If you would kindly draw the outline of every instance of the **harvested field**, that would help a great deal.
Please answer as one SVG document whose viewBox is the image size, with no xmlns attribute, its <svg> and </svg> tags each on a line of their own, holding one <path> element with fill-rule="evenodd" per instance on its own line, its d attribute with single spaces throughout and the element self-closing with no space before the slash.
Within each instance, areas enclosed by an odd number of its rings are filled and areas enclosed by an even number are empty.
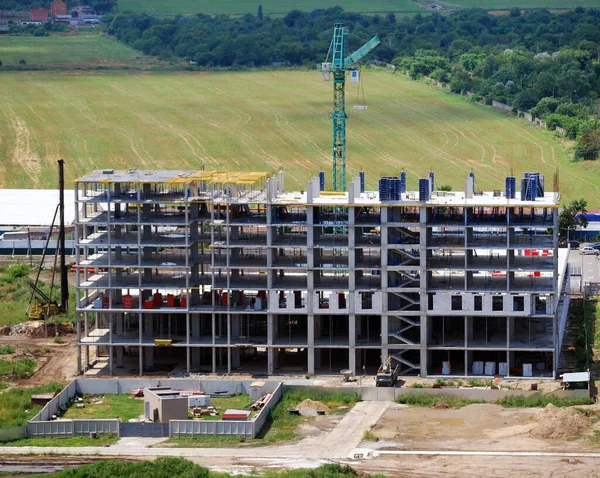
<svg viewBox="0 0 600 478">
<path fill-rule="evenodd" d="M 324 168 L 330 183 L 331 145 L 331 83 L 323 83 L 318 72 L 278 71 L 243 73 L 152 74 L 82 73 L 0 73 L 5 98 L 0 108 L 0 155 L 6 159 L 0 165 L 0 187 L 53 187 L 57 158 L 65 158 L 68 181 L 100 167 L 143 168 L 217 169 L 275 171 L 282 167 L 286 170 L 286 187 L 303 189 L 309 176 Z M 348 176 L 356 175 L 362 167 L 367 173 L 367 188 L 375 188 L 380 175 L 397 174 L 402 168 L 408 172 L 408 188 L 416 189 L 417 179 L 433 168 L 440 184 L 450 184 L 455 190 L 464 188 L 464 178 L 473 168 L 479 189 L 501 188 L 511 166 L 519 177 L 524 171 L 539 170 L 545 173 L 550 190 L 555 168 L 560 167 L 561 192 L 566 200 L 583 197 L 593 204 L 600 188 L 600 162 L 571 163 L 569 149 L 549 132 L 428 86 L 385 71 L 376 71 L 363 74 L 368 111 L 351 110 L 357 94 L 356 84 L 348 87 Z"/>
</svg>

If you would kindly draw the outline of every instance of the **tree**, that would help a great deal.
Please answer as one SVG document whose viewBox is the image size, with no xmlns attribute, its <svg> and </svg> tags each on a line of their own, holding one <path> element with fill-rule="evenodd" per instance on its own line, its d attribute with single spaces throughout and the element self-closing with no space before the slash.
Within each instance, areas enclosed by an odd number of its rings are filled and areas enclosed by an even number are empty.
<svg viewBox="0 0 600 478">
<path fill-rule="evenodd" d="M 257 13 L 257 17 L 259 21 L 262 21 L 263 19 L 263 8 L 261 4 L 259 4 Z"/>
<path fill-rule="evenodd" d="M 593 130 L 582 133 L 576 144 L 574 157 L 575 161 L 588 160 L 595 160 L 598 158 L 600 151 L 600 131 Z"/>
<path fill-rule="evenodd" d="M 571 231 L 577 227 L 586 228 L 588 224 L 588 221 L 586 216 L 587 212 L 587 201 L 583 199 L 571 201 L 568 207 L 564 208 L 559 215 L 559 235 L 569 237 Z"/>
</svg>

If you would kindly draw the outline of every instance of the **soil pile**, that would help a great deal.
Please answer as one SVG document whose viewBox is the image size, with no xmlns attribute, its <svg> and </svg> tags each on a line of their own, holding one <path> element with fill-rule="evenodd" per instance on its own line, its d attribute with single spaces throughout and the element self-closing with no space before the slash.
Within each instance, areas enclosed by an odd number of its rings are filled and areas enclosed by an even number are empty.
<svg viewBox="0 0 600 478">
<path fill-rule="evenodd" d="M 315 410 L 315 411 L 320 410 L 329 411 L 329 407 L 319 401 L 315 401 L 308 399 L 304 399 L 297 407 L 300 411 L 304 408 L 311 408 Z"/>
<path fill-rule="evenodd" d="M 583 414 L 571 408 L 559 408 L 549 403 L 545 408 L 533 418 L 538 423 L 531 431 L 531 435 L 538 438 L 549 439 L 572 438 L 578 436 L 588 428 L 591 424 L 590 419 Z"/>
</svg>

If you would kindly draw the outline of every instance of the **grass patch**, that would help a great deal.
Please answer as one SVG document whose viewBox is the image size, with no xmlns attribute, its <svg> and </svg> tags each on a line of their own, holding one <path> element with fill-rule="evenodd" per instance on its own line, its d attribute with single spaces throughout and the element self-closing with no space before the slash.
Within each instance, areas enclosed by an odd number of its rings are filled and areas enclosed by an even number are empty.
<svg viewBox="0 0 600 478">
<path fill-rule="evenodd" d="M 368 441 L 376 441 L 377 439 L 377 438 L 370 430 L 366 430 L 363 436 L 363 440 Z"/>
<path fill-rule="evenodd" d="M 182 458 L 162 457 L 152 461 L 131 462 L 121 461 L 111 461 L 105 460 L 71 469 L 66 469 L 52 474 L 44 475 L 48 477 L 59 478 L 109 477 L 114 478 L 139 477 L 168 478 L 175 476 L 186 478 L 225 478 L 233 476 L 225 473 L 211 471 Z M 335 463 L 322 465 L 318 468 L 309 470 L 277 471 L 268 471 L 260 474 L 261 477 L 270 478 L 335 478 L 356 477 L 360 476 L 347 465 Z"/>
<path fill-rule="evenodd" d="M 219 397 L 211 398 L 211 405 L 215 407 L 218 412 L 217 416 L 203 415 L 202 420 L 222 420 L 222 414 L 228 409 L 247 409 L 251 404 L 249 395 L 245 394 L 238 394 L 230 397 Z M 253 417 L 254 412 L 251 413 L 250 417 Z"/>
<path fill-rule="evenodd" d="M 31 396 L 37 394 L 53 392 L 58 392 L 64 387 L 56 382 L 52 383 L 42 386 L 27 389 L 15 388 L 9 390 L 2 393 L 0 401 L 0 429 L 9 428 L 26 425 L 27 421 L 38 413 L 42 407 L 31 405 Z"/>
<path fill-rule="evenodd" d="M 77 419 L 83 418 L 88 419 L 110 419 L 119 418 L 125 422 L 144 414 L 144 403 L 143 399 L 137 399 L 125 394 L 113 395 L 106 394 L 104 395 L 84 395 L 83 397 L 85 408 L 77 408 L 74 404 L 68 408 L 62 418 Z M 100 400 L 103 403 L 92 403 L 96 400 Z"/>
<path fill-rule="evenodd" d="M 588 397 L 557 397 L 540 393 L 536 393 L 529 396 L 511 395 L 497 400 L 495 403 L 506 408 L 527 407 L 544 407 L 551 403 L 552 404 L 557 407 L 562 407 L 593 404 L 593 400 Z"/>
<path fill-rule="evenodd" d="M 329 414 L 344 414 L 360 400 L 359 395 L 350 395 L 300 391 L 284 392 L 279 403 L 273 408 L 264 425 L 255 439 L 241 439 L 237 437 L 217 437 L 179 438 L 171 438 L 160 446 L 179 447 L 255 447 L 294 441 L 300 437 L 296 429 L 301 423 L 311 418 L 288 414 L 287 409 L 295 407 L 305 399 L 319 400 L 330 408 Z M 349 407 L 341 409 L 337 407 Z"/>
<path fill-rule="evenodd" d="M 404 404 L 420 407 L 434 407 L 439 404 L 446 404 L 452 407 L 459 408 L 472 404 L 479 403 L 486 403 L 482 400 L 474 400 L 461 397 L 428 395 L 423 393 L 417 393 L 413 394 L 408 394 L 402 395 L 396 398 L 395 403 Z"/>
<path fill-rule="evenodd" d="M 16 264 L 8 267 L 4 266 L 0 266 L 0 326 L 11 325 L 24 322 L 28 320 L 26 313 L 27 308 L 30 298 L 31 290 L 28 283 L 33 280 L 34 270 L 27 265 L 23 264 Z M 69 287 L 69 312 L 62 316 L 56 318 L 60 322 L 74 322 L 75 312 L 76 307 L 75 300 L 76 295 L 74 287 Z M 51 271 L 47 270 L 42 272 L 38 285 L 41 290 L 48 295 L 50 295 L 50 290 L 49 283 L 51 279 Z M 55 286 L 52 294 L 52 298 L 60 303 L 60 287 L 56 286 L 56 281 Z M 54 318 L 48 320 L 49 323 L 54 323 Z"/>
<path fill-rule="evenodd" d="M 61 337 L 57 336 L 53 338 L 53 342 L 57 344 L 63 344 L 65 343 L 63 339 Z"/>
<path fill-rule="evenodd" d="M 0 355 L 5 355 L 14 354 L 16 349 L 15 348 L 14 346 L 7 345 L 5 346 L 0 346 Z"/>
<path fill-rule="evenodd" d="M 21 447 L 29 446 L 44 447 L 86 447 L 110 445 L 117 443 L 119 437 L 100 435 L 95 440 L 88 437 L 58 438 L 25 438 L 1 444 L 2 446 Z"/>
<path fill-rule="evenodd" d="M 9 383 L 5 382 L 0 382 L 0 390 L 4 390 L 10 387 Z"/>
<path fill-rule="evenodd" d="M 0 360 L 0 377 L 15 376 L 19 378 L 26 378 L 32 375 L 37 365 L 36 361 L 27 357 L 23 357 L 25 358 L 20 358 L 15 361 L 11 360 Z"/>
<path fill-rule="evenodd" d="M 467 379 L 466 382 L 469 386 L 474 387 L 491 387 L 493 384 L 493 379 L 481 379 L 473 378 L 471 379 Z"/>
</svg>

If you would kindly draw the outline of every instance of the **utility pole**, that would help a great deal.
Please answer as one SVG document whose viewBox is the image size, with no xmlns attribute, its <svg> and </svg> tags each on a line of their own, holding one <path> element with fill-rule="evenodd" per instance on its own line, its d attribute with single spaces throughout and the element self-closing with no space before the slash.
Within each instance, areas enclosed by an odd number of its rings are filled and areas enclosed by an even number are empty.
<svg viewBox="0 0 600 478">
<path fill-rule="evenodd" d="M 68 281 L 66 265 L 65 248 L 65 229 L 64 206 L 64 160 L 58 160 L 59 172 L 59 215 L 60 219 L 59 234 L 60 258 L 61 288 L 61 308 L 63 313 L 68 311 Z"/>
</svg>

